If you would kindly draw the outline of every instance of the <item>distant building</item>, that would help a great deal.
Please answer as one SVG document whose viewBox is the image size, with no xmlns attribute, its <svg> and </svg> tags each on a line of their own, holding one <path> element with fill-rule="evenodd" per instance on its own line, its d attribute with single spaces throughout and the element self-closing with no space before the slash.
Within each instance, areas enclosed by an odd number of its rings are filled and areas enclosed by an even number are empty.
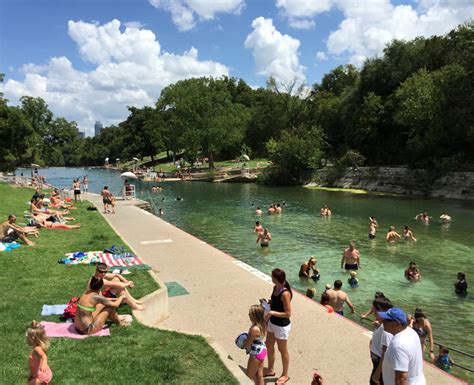
<svg viewBox="0 0 474 385">
<path fill-rule="evenodd" d="M 78 139 L 84 139 L 85 137 L 85 132 L 83 131 L 78 131 Z"/>
<path fill-rule="evenodd" d="M 101 131 L 102 131 L 103 127 L 102 123 L 100 121 L 96 121 L 95 125 L 94 126 L 95 132 L 95 136 L 96 136 L 100 135 Z"/>
</svg>

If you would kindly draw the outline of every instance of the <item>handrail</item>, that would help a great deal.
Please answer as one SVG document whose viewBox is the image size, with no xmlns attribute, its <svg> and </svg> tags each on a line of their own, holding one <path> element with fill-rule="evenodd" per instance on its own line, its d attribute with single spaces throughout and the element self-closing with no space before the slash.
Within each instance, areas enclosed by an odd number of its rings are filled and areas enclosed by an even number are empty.
<svg viewBox="0 0 474 385">
<path fill-rule="evenodd" d="M 474 358 L 474 355 L 470 353 L 464 352 L 458 349 L 450 347 L 444 344 L 438 342 L 434 342 L 435 345 L 439 346 L 443 346 L 449 349 L 449 350 L 465 356 L 470 358 Z M 455 366 L 461 369 L 474 373 L 474 369 L 458 364 L 454 362 L 453 361 L 453 366 Z M 367 318 L 361 318 L 363 317 L 359 318 L 364 321 L 372 323 L 374 320 Z"/>
</svg>

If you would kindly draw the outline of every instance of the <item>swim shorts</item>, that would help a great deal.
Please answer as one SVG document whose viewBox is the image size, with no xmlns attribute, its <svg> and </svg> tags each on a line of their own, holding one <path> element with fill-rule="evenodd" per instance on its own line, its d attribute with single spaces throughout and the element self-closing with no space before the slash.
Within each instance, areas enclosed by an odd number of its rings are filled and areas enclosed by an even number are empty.
<svg viewBox="0 0 474 385">
<path fill-rule="evenodd" d="M 368 234 L 368 238 L 371 239 L 375 239 L 376 237 L 376 235 L 372 234 Z"/>
<path fill-rule="evenodd" d="M 19 237 L 16 231 L 10 232 L 7 236 L 2 239 L 1 238 L 1 242 L 6 243 L 11 243 L 16 241 Z"/>
<path fill-rule="evenodd" d="M 358 270 L 358 264 L 350 264 L 346 263 L 344 267 L 346 271 L 347 270 Z"/>
</svg>

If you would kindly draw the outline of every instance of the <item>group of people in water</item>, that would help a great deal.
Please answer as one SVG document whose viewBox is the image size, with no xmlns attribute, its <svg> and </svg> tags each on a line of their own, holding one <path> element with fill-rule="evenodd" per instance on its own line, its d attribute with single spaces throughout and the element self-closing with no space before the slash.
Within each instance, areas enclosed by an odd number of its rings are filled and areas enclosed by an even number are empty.
<svg viewBox="0 0 474 385">
<path fill-rule="evenodd" d="M 274 307 L 266 308 L 267 304 L 263 302 L 260 308 L 252 307 L 249 316 L 252 323 L 249 333 L 252 337 L 245 346 L 250 352 L 248 375 L 258 384 L 262 384 L 264 375 L 274 375 L 273 369 L 274 355 L 269 360 L 269 369 L 265 372 L 263 368 L 263 363 L 256 355 L 252 356 L 252 351 L 262 352 L 262 349 L 254 349 L 253 342 L 262 340 L 266 329 L 267 335 L 267 343 L 281 342 L 275 333 L 268 339 L 269 326 L 265 329 L 266 312 Z M 446 347 L 440 345 L 438 357 L 434 355 L 434 343 L 432 326 L 422 309 L 416 309 L 413 316 L 407 314 L 407 323 L 402 327 L 410 327 L 418 336 L 424 353 L 427 340 L 429 342 L 429 353 L 431 361 L 444 370 L 449 372 L 453 364 Z M 321 295 L 320 302 L 329 312 L 344 315 L 344 306 L 348 307 L 353 314 L 356 310 L 347 293 L 342 290 L 343 282 L 337 279 L 333 285 L 326 285 L 325 291 Z M 357 270 L 361 269 L 361 257 L 353 240 L 342 253 L 340 267 L 349 273 L 347 284 L 352 289 L 359 287 L 359 281 L 357 277 Z M 390 301 L 382 293 L 377 292 L 372 308 L 360 317 L 365 318 L 372 314 L 376 316 L 375 330 L 383 330 L 382 319 L 378 316 L 379 312 L 388 311 L 392 306 Z M 301 279 L 308 279 L 318 282 L 321 277 L 321 272 L 317 265 L 316 256 L 312 256 L 301 264 L 298 275 Z M 412 230 L 407 224 L 400 235 L 396 230 L 394 226 L 390 226 L 385 237 L 388 244 L 393 244 L 402 239 L 406 241 L 418 242 Z M 370 384 L 383 384 L 381 365 L 383 358 L 381 351 L 371 352 L 374 368 L 370 380 Z M 268 228 L 263 226 L 261 220 L 255 222 L 254 230 L 257 235 L 257 243 L 267 248 L 272 238 Z M 279 336 L 284 342 L 284 348 L 280 350 L 283 362 L 283 372 L 276 383 L 280 384 L 284 383 L 288 380 L 287 349 L 287 339 L 288 335 L 279 330 Z M 421 278 L 421 272 L 415 261 L 411 261 L 404 274 L 406 279 L 412 282 L 419 282 Z M 464 297 L 467 293 L 467 283 L 465 273 L 459 271 L 454 287 L 456 294 Z M 376 238 L 379 225 L 375 217 L 370 215 L 368 236 L 370 241 Z M 277 301 L 279 312 L 286 316 L 292 312 L 289 303 Z M 432 217 L 425 211 L 414 218 L 427 225 Z M 326 205 L 320 209 L 320 216 L 329 217 L 333 214 L 331 208 Z M 269 215 L 278 214 L 282 212 L 279 205 L 271 204 L 268 210 Z M 444 212 L 439 217 L 443 224 L 453 221 L 448 213 Z M 314 298 L 316 294 L 316 288 L 308 288 L 306 294 L 309 298 Z M 281 284 L 274 287 L 273 295 L 281 292 Z M 256 216 L 264 215 L 262 210 L 258 206 L 255 211 Z M 275 284 L 277 281 L 272 271 L 272 280 Z M 404 313 L 401 309 L 397 309 L 398 314 Z M 290 285 L 285 281 L 285 287 Z M 322 381 L 320 375 L 317 381 Z"/>
</svg>

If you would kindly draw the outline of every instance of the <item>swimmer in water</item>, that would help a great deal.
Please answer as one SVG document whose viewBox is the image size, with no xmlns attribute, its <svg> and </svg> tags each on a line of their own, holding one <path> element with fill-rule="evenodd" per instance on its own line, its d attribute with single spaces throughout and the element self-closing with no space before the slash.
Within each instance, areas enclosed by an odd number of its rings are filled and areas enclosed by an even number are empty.
<svg viewBox="0 0 474 385">
<path fill-rule="evenodd" d="M 273 205 L 272 203 L 268 209 L 268 214 L 271 215 L 276 214 L 276 211 L 274 203 Z"/>
<path fill-rule="evenodd" d="M 255 232 L 258 234 L 262 233 L 264 231 L 263 227 L 260 222 L 261 221 L 256 221 L 255 226 Z"/>
<path fill-rule="evenodd" d="M 282 212 L 282 208 L 280 204 L 278 204 L 280 203 L 276 204 L 275 211 L 276 214 L 281 214 Z"/>
<path fill-rule="evenodd" d="M 305 262 L 300 266 L 299 277 L 304 278 L 311 278 L 314 280 L 319 280 L 320 278 L 320 270 L 316 268 L 315 268 L 317 261 L 315 257 L 311 256 L 309 260 Z"/>
<path fill-rule="evenodd" d="M 265 227 L 263 231 L 264 232 L 259 233 L 258 236 L 256 243 L 259 243 L 260 241 L 260 246 L 263 248 L 268 247 L 270 242 L 272 238 L 271 235 L 268 230 L 268 227 Z"/>
<path fill-rule="evenodd" d="M 332 211 L 330 207 L 328 207 L 326 211 L 326 216 L 328 217 L 332 216 Z"/>
<path fill-rule="evenodd" d="M 419 282 L 421 278 L 421 273 L 417 266 L 415 262 L 410 262 L 409 267 L 406 269 L 404 274 L 406 279 L 412 282 Z"/>
<path fill-rule="evenodd" d="M 452 220 L 451 216 L 449 216 L 447 212 L 443 212 L 440 216 L 441 217 L 439 217 L 444 224 L 451 222 Z"/>
<path fill-rule="evenodd" d="M 369 232 L 368 237 L 369 239 L 373 239 L 376 237 L 376 233 L 378 226 L 378 224 L 375 217 L 371 216 L 369 218 Z"/>
<path fill-rule="evenodd" d="M 320 216 L 327 216 L 327 212 L 328 208 L 327 205 L 325 205 L 321 208 L 320 209 Z"/>
<path fill-rule="evenodd" d="M 425 211 L 421 213 L 416 215 L 415 219 L 420 221 L 426 224 L 429 224 L 429 219 L 433 217 L 429 217 L 427 211 Z"/>
<path fill-rule="evenodd" d="M 357 278 L 356 279 L 357 273 L 356 271 L 351 271 L 350 274 L 350 278 L 348 279 L 348 283 L 351 288 L 358 288 L 359 286 L 359 282 Z"/>
<path fill-rule="evenodd" d="M 394 244 L 396 241 L 396 240 L 401 238 L 401 236 L 395 231 L 395 227 L 391 225 L 386 235 L 386 239 L 390 244 Z"/>
<path fill-rule="evenodd" d="M 416 243 L 417 239 L 414 236 L 412 230 L 407 226 L 406 225 L 403 232 L 403 236 L 406 241 L 415 241 Z"/>
<path fill-rule="evenodd" d="M 185 200 L 179 196 L 177 198 L 176 196 L 176 201 L 180 201 Z"/>
<path fill-rule="evenodd" d="M 256 215 L 260 215 L 259 216 L 263 214 L 262 209 L 261 211 L 260 207 L 257 207 L 255 213 Z"/>
</svg>

